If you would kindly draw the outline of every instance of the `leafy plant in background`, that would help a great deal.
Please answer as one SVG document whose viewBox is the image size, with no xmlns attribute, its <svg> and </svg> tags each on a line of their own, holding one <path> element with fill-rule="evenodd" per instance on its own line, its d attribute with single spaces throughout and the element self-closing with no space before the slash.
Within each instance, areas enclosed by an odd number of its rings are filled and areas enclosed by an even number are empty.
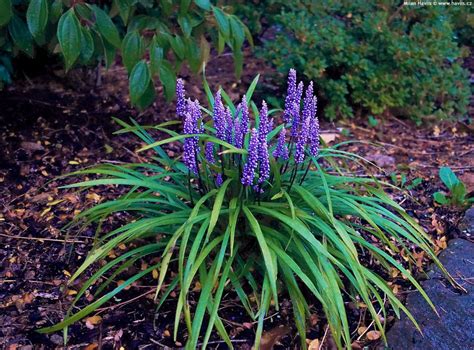
<svg viewBox="0 0 474 350">
<path fill-rule="evenodd" d="M 408 180 L 407 175 L 404 173 L 397 174 L 395 171 L 390 174 L 390 178 L 393 184 L 403 189 L 410 190 L 414 189 L 415 188 L 420 185 L 423 181 L 423 179 L 419 177 L 415 178 L 412 180 Z"/>
<path fill-rule="evenodd" d="M 152 150 L 156 154 L 146 163 L 123 165 L 102 165 L 73 173 L 89 177 L 98 173 L 99 178 L 64 186 L 68 188 L 87 188 L 100 185 L 128 186 L 131 191 L 118 199 L 102 203 L 78 215 L 77 220 L 86 224 L 102 221 L 119 212 L 129 212 L 135 218 L 127 224 L 97 237 L 98 243 L 71 278 L 71 284 L 119 245 L 133 243 L 134 248 L 102 265 L 83 285 L 64 321 L 40 331 L 49 332 L 61 330 L 91 313 L 118 293 L 155 269 L 159 270 L 156 295 L 159 310 L 172 291 L 177 292 L 174 334 L 176 339 L 183 318 L 188 333 L 186 349 L 196 349 L 199 338 L 205 348 L 214 329 L 231 349 L 233 344 L 218 313 L 226 290 L 233 290 L 250 317 L 256 321 L 255 349 L 259 348 L 265 318 L 272 306 L 279 309 L 279 298 L 289 297 L 293 305 L 294 320 L 301 340 L 301 347 L 306 348 L 306 321 L 310 315 L 308 294 L 316 299 L 325 315 L 334 340 L 339 348 L 351 346 L 351 332 L 344 303 L 359 301 L 365 304 L 368 315 L 372 316 L 375 328 L 384 333 L 388 303 L 399 317 L 402 310 L 416 324 L 415 320 L 379 274 L 363 264 L 361 254 L 377 261 L 377 270 L 388 272 L 395 268 L 432 304 L 408 269 L 416 264 L 411 248 L 422 249 L 444 270 L 435 256 L 430 239 L 405 211 L 386 195 L 375 179 L 346 176 L 337 166 L 337 158 L 359 160 L 357 156 L 333 147 L 320 149 L 316 99 L 311 82 L 306 88 L 296 81 L 296 72 L 292 70 L 289 77 L 285 107 L 281 118 L 262 101 L 260 110 L 251 99 L 258 76 L 236 106 L 222 88 L 213 96 L 207 84 L 205 86 L 209 107 L 205 107 L 185 96 L 183 81 L 179 80 L 177 86 L 177 115 L 182 120 L 148 127 L 117 121 L 123 128 L 119 133 L 132 132 L 147 144 L 139 151 Z M 110 283 L 142 259 L 156 261 L 115 288 Z M 179 158 L 170 158 L 162 146 L 175 142 L 182 142 L 183 152 Z M 167 133 L 170 137 L 157 142 L 152 139 L 149 129 Z M 96 297 L 91 304 L 78 309 L 87 290 Z M 180 135 L 167 127 L 183 123 L 183 131 Z M 408 261 L 403 264 L 390 254 L 401 253 Z M 203 287 L 198 294 L 191 291 L 196 280 Z"/>
<path fill-rule="evenodd" d="M 449 195 L 440 191 L 434 193 L 433 197 L 436 202 L 442 205 L 449 205 L 461 207 L 465 207 L 474 202 L 474 197 L 468 197 L 465 185 L 454 173 L 449 167 L 441 167 L 439 171 L 439 176 L 442 181 L 449 191 Z"/>
<path fill-rule="evenodd" d="M 301 1 L 290 3 L 276 2 L 280 4 L 280 15 L 266 18 L 272 25 L 269 35 L 263 37 L 264 44 L 259 53 L 268 60 L 282 73 L 294 66 L 308 78 L 317 80 L 317 92 L 325 104 L 325 115 L 329 118 L 350 117 L 358 113 L 365 114 L 406 116 L 419 122 L 424 118 L 454 118 L 466 115 L 470 92 L 469 75 L 461 66 L 462 51 L 458 46 L 453 33 L 453 21 L 449 11 L 443 7 L 431 6 L 403 6 L 391 1 L 373 2 L 360 0 L 352 1 L 325 0 L 321 1 Z M 274 8 L 276 1 L 270 0 Z"/>
<path fill-rule="evenodd" d="M 221 53 L 226 45 L 232 50 L 237 77 L 241 73 L 243 58 L 241 49 L 246 37 L 252 40 L 247 28 L 236 16 L 225 13 L 219 6 L 213 6 L 209 0 L 182 1 L 118 0 L 102 2 L 98 5 L 77 1 L 70 2 L 65 0 L 0 0 L 0 89 L 4 83 L 10 83 L 13 70 L 11 59 L 21 52 L 34 58 L 35 47 L 46 47 L 51 52 L 61 52 L 64 58 L 66 71 L 77 65 L 85 65 L 103 61 L 107 67 L 113 63 L 117 53 L 121 54 L 123 63 L 129 73 L 131 103 L 141 108 L 151 105 L 155 95 L 154 78 L 158 77 L 164 88 L 165 95 L 169 99 L 174 95 L 176 76 L 183 64 L 187 63 L 193 72 L 198 72 L 204 62 L 208 60 L 212 42 Z"/>
</svg>

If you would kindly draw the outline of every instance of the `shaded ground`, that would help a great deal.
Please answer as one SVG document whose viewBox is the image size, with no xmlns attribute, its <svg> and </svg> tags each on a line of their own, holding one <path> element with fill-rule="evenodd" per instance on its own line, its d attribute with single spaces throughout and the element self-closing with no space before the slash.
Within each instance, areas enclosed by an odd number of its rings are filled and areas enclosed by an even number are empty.
<svg viewBox="0 0 474 350">
<path fill-rule="evenodd" d="M 33 330 L 62 319 L 81 282 L 66 287 L 67 279 L 85 257 L 93 242 L 94 229 L 67 234 L 60 230 L 75 214 L 92 205 L 117 195 L 120 189 L 94 189 L 84 194 L 57 189 L 68 180 L 54 180 L 56 176 L 100 162 L 134 162 L 144 160 L 133 152 L 141 145 L 133 138 L 112 135 L 118 128 L 110 117 L 126 118 L 131 115 L 144 125 L 173 118 L 174 104 L 166 104 L 159 98 L 152 109 L 143 114 L 130 110 L 125 95 L 127 81 L 121 68 L 113 68 L 102 77 L 102 86 L 92 89 L 86 84 L 80 87 L 70 85 L 79 77 L 51 78 L 51 74 L 36 77 L 0 93 L 0 143 L 3 159 L 0 163 L 0 342 L 8 348 L 53 348 L 62 345 L 61 334 L 39 335 Z M 356 120 L 335 125 L 323 121 L 324 139 L 331 144 L 348 139 L 379 142 L 379 148 L 362 142 L 346 148 L 370 159 L 384 169 L 372 169 L 379 178 L 391 182 L 406 176 L 408 180 L 403 192 L 393 192 L 394 198 L 405 206 L 433 238 L 440 250 L 445 248 L 447 239 L 464 235 L 456 229 L 461 212 L 433 205 L 432 194 L 443 187 L 436 175 L 440 166 L 448 165 L 473 189 L 474 158 L 473 153 L 473 130 L 463 123 L 443 123 L 420 129 L 410 122 L 391 119 L 372 127 L 365 122 Z M 71 348 L 118 348 L 123 345 L 128 349 L 178 347 L 184 342 L 183 333 L 175 344 L 171 339 L 174 304 L 168 302 L 153 323 L 153 294 L 156 283 L 151 277 L 121 294 L 114 304 L 100 308 L 101 323 L 81 321 L 69 329 Z M 258 70 L 266 90 L 274 90 L 274 71 L 262 71 L 263 63 L 249 57 L 240 85 L 233 85 L 231 58 L 224 55 L 213 60 L 208 66 L 208 79 L 213 88 L 219 81 L 234 99 L 244 91 Z M 220 313 L 239 347 L 250 349 L 255 327 L 229 295 Z M 280 325 L 294 326 L 289 319 L 288 302 L 283 299 L 280 312 L 272 315 L 268 321 L 268 330 Z M 353 307 L 350 315 L 357 345 L 367 343 L 366 335 L 358 336 L 356 331 L 367 325 L 362 316 L 364 312 Z M 325 321 L 316 308 L 308 337 L 321 339 L 324 335 Z M 193 78 L 186 85 L 189 94 L 203 100 L 199 79 Z M 281 339 L 283 349 L 295 347 L 298 341 L 294 331 Z M 395 276 L 391 283 L 402 297 L 408 292 L 400 279 Z M 419 185 L 411 189 L 406 187 L 417 177 L 423 179 Z M 118 225 L 124 218 L 119 216 L 117 220 L 106 225 Z M 420 254 L 419 267 L 428 263 Z M 217 348 L 224 348 L 217 339 L 213 344 Z"/>
</svg>

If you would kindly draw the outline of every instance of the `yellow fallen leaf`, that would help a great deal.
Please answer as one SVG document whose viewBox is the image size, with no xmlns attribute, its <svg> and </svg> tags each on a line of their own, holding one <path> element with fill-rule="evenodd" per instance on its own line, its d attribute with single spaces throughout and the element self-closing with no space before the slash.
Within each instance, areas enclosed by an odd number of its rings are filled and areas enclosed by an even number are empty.
<svg viewBox="0 0 474 350">
<path fill-rule="evenodd" d="M 98 315 L 93 315 L 95 316 L 88 317 L 86 320 L 86 327 L 90 329 L 93 329 L 95 325 L 97 325 L 102 322 L 102 317 Z"/>
<path fill-rule="evenodd" d="M 369 331 L 366 335 L 367 339 L 373 341 L 379 339 L 381 337 L 381 333 L 378 331 Z"/>
<path fill-rule="evenodd" d="M 194 288 L 193 289 L 194 292 L 198 292 L 200 291 L 202 287 L 199 281 L 198 280 L 195 284 Z"/>
<path fill-rule="evenodd" d="M 360 335 L 364 334 L 367 329 L 367 327 L 363 326 L 362 326 L 357 329 L 357 333 Z"/>
<path fill-rule="evenodd" d="M 70 289 L 67 291 L 67 295 L 76 295 L 78 292 L 76 290 Z"/>
<path fill-rule="evenodd" d="M 319 350 L 320 344 L 319 339 L 315 339 L 313 340 L 309 343 L 308 350 Z"/>
<path fill-rule="evenodd" d="M 69 161 L 68 163 L 71 165 L 78 165 L 81 164 L 77 161 Z"/>
<path fill-rule="evenodd" d="M 157 269 L 153 269 L 152 271 L 152 275 L 153 279 L 158 279 L 159 274 Z"/>
<path fill-rule="evenodd" d="M 64 275 L 68 276 L 66 277 L 71 277 L 71 273 L 66 270 L 63 270 Z"/>
<path fill-rule="evenodd" d="M 337 133 L 322 133 L 320 136 L 325 143 L 330 143 L 337 139 L 340 135 Z"/>
</svg>

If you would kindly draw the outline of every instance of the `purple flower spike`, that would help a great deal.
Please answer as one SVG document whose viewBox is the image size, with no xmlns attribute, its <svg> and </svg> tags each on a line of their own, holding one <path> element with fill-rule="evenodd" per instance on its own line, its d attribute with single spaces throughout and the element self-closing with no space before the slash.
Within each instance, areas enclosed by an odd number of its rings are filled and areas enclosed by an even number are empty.
<svg viewBox="0 0 474 350">
<path fill-rule="evenodd" d="M 312 117 L 308 116 L 302 125 L 301 128 L 300 132 L 297 138 L 296 147 L 294 158 L 296 163 L 299 164 L 303 162 L 304 161 L 305 153 L 305 149 L 309 133 L 311 118 Z"/>
<path fill-rule="evenodd" d="M 215 99 L 213 113 L 214 126 L 216 130 L 216 137 L 222 140 L 225 140 L 226 133 L 225 132 L 225 112 L 223 104 L 221 98 L 221 94 L 219 90 L 215 95 Z"/>
<path fill-rule="evenodd" d="M 179 117 L 184 118 L 187 110 L 187 103 L 185 99 L 184 81 L 181 79 L 177 79 L 176 89 L 177 103 L 176 108 L 176 112 Z"/>
<path fill-rule="evenodd" d="M 218 173 L 216 177 L 216 186 L 219 187 L 222 185 L 223 181 L 223 177 L 221 173 Z"/>
<path fill-rule="evenodd" d="M 242 101 L 240 105 L 241 107 L 242 116 L 241 123 L 241 129 L 244 135 L 248 132 L 250 123 L 248 106 L 245 94 L 242 98 Z"/>
<path fill-rule="evenodd" d="M 292 113 L 292 120 L 291 135 L 295 137 L 298 135 L 298 130 L 300 122 L 300 117 L 299 104 L 297 107 L 296 103 L 293 104 Z"/>
<path fill-rule="evenodd" d="M 235 118 L 234 121 L 235 142 L 234 145 L 238 148 L 243 148 L 243 144 L 245 135 L 243 132 L 241 125 L 241 123 L 238 118 Z"/>
<path fill-rule="evenodd" d="M 298 109 L 302 98 L 303 94 L 304 85 L 302 81 L 298 84 L 298 86 L 295 101 L 297 104 L 298 102 Z"/>
<path fill-rule="evenodd" d="M 275 159 L 287 160 L 289 157 L 289 152 L 286 143 L 286 129 L 284 128 L 283 127 L 279 135 L 276 149 L 274 150 L 273 155 Z"/>
<path fill-rule="evenodd" d="M 225 123 L 225 141 L 232 145 L 233 142 L 233 120 L 231 111 L 229 107 L 226 107 L 224 115 Z"/>
<path fill-rule="evenodd" d="M 253 182 L 258 162 L 258 152 L 259 148 L 258 137 L 258 132 L 254 127 L 251 131 L 251 135 L 248 150 L 247 161 L 244 167 L 242 175 L 241 182 L 244 186 L 251 186 Z"/>
<path fill-rule="evenodd" d="M 211 164 L 213 164 L 215 163 L 214 152 L 214 146 L 213 142 L 207 142 L 205 146 L 205 157 L 207 161 Z"/>
<path fill-rule="evenodd" d="M 283 119 L 285 123 L 289 123 L 291 120 L 293 104 L 295 102 L 297 94 L 296 79 L 296 72 L 294 69 L 290 69 L 288 77 L 288 82 L 287 95 L 285 99 L 285 108 L 283 114 Z"/>
<path fill-rule="evenodd" d="M 189 138 L 184 139 L 183 154 L 183 161 L 184 163 L 192 173 L 197 174 L 198 170 L 197 158 L 196 157 L 200 150 L 199 151 L 198 141 L 197 137 Z M 188 112 L 185 116 L 184 126 L 183 131 L 184 134 L 195 134 L 199 133 L 199 129 L 198 131 L 196 121 L 193 115 Z"/>
</svg>

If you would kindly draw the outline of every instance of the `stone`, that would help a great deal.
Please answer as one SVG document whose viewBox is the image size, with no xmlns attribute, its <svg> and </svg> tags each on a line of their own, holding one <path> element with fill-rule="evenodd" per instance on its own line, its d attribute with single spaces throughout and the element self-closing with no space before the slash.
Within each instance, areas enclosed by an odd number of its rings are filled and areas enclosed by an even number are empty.
<svg viewBox="0 0 474 350">
<path fill-rule="evenodd" d="M 401 320 L 397 321 L 387 334 L 388 348 L 394 350 L 416 350 L 420 349 L 427 350 L 459 350 L 474 349 L 474 243 L 463 239 L 455 239 L 448 242 L 448 248 L 439 255 L 440 261 L 457 282 L 466 289 L 468 293 L 462 293 L 452 287 L 443 275 L 438 267 L 433 267 L 428 273 L 428 279 L 420 284 L 438 310 L 439 316 L 431 309 L 420 293 L 414 292 L 407 297 L 406 305 L 418 323 L 424 335 L 421 335 L 405 314 L 401 316 Z"/>
</svg>

